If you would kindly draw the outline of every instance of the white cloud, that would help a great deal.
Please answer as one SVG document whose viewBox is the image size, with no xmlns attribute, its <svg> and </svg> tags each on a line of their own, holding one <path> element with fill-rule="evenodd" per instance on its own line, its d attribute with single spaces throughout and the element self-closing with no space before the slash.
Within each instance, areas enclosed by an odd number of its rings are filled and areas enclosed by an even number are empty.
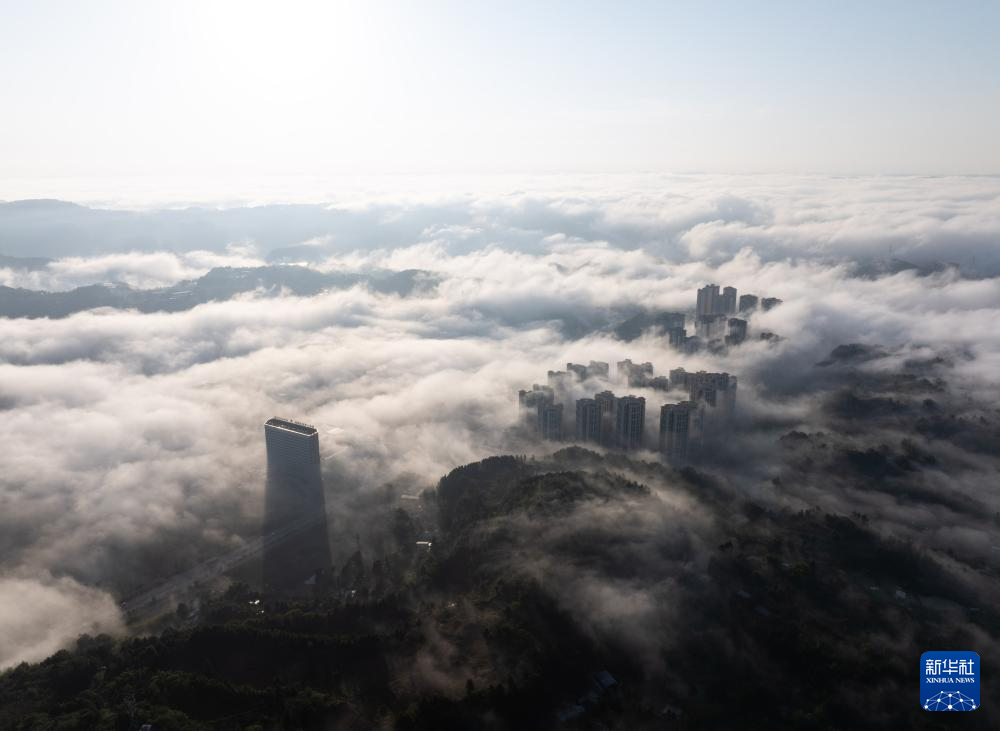
<svg viewBox="0 0 1000 731">
<path fill-rule="evenodd" d="M 749 415 L 810 423 L 816 402 L 783 386 L 810 379 L 814 363 L 840 342 L 862 342 L 967 352 L 973 357 L 956 360 L 949 381 L 987 404 L 1000 404 L 994 373 L 1000 365 L 1000 278 L 964 279 L 951 270 L 921 278 L 908 271 L 874 280 L 851 277 L 849 265 L 826 262 L 829 255 L 865 252 L 865 242 L 899 240 L 940 255 L 946 236 L 984 237 L 996 215 L 995 183 L 829 182 L 821 191 L 801 182 L 793 204 L 787 183 L 777 192 L 760 183 L 750 205 L 724 197 L 721 183 L 701 183 L 673 208 L 658 191 L 608 192 L 536 205 L 529 200 L 468 203 L 476 225 L 427 227 L 394 247 L 332 255 L 323 269 L 423 268 L 443 275 L 441 286 L 425 296 L 402 298 L 355 288 L 307 298 L 250 296 L 171 314 L 100 310 L 56 320 L 0 319 L 0 505 L 0 553 L 4 570 L 64 576 L 124 589 L 150 567 L 143 553 L 121 548 L 171 546 L 173 564 L 152 567 L 165 573 L 245 540 L 261 515 L 262 422 L 276 413 L 319 425 L 323 452 L 351 484 L 372 485 L 408 472 L 431 485 L 450 468 L 509 448 L 505 432 L 514 418 L 516 389 L 544 380 L 545 371 L 575 361 L 651 360 L 661 373 L 676 365 L 734 372 L 741 377 L 741 402 Z M 734 285 L 741 291 L 783 298 L 785 305 L 754 317 L 752 331 L 772 330 L 787 338 L 776 347 L 754 342 L 725 356 L 679 356 L 651 338 L 624 344 L 599 331 L 573 340 L 562 335 L 562 317 L 603 326 L 610 308 L 686 309 L 693 305 L 694 290 L 709 280 Z M 116 272 L 139 283 L 164 283 L 223 263 L 255 263 L 256 252 L 234 249 L 218 258 L 205 252 L 65 258 L 47 276 L 64 285 Z M 0 654 L 0 664 L 31 658 L 69 641 L 78 627 L 45 620 L 38 640 Z M 73 601 L 105 608 L 107 601 L 65 579 L 34 587 L 61 615 Z M 921 207 L 955 212 L 948 220 L 914 212 Z M 599 586 L 589 597 L 599 605 L 608 599 Z M 691 224 L 714 214 L 730 222 Z M 541 245 L 505 246 L 510 231 L 516 240 Z M 969 491 L 980 491 L 970 466 Z M 975 532 L 960 534 L 969 542 L 982 542 Z M 661 397 L 649 391 L 651 414 Z M 804 492 L 799 499 L 835 499 Z"/>
<path fill-rule="evenodd" d="M 124 629 L 114 602 L 106 593 L 84 586 L 66 577 L 60 579 L 11 576 L 0 576 L 0 667 L 7 667 L 25 661 L 38 661 L 59 650 L 82 634 L 119 633 Z"/>
</svg>

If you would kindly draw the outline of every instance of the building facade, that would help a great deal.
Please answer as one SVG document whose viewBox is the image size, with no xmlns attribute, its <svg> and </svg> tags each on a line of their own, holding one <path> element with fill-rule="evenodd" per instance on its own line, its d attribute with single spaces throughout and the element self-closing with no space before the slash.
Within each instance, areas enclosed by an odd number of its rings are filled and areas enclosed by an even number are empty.
<svg viewBox="0 0 1000 731">
<path fill-rule="evenodd" d="M 685 464 L 696 455 L 701 442 L 702 416 L 701 407 L 693 401 L 686 401 L 675 404 L 666 404 L 661 407 L 660 422 L 659 447 L 669 461 L 675 464 Z"/>
<path fill-rule="evenodd" d="M 644 443 L 645 407 L 645 398 L 629 395 L 617 399 L 615 419 L 615 438 L 616 446 L 625 450 L 642 448 Z"/>
<path fill-rule="evenodd" d="M 582 442 L 600 443 L 602 422 L 601 413 L 601 405 L 596 399 L 590 398 L 576 400 L 576 440 Z"/>
<path fill-rule="evenodd" d="M 539 414 L 539 428 L 542 438 L 551 441 L 562 441 L 563 437 L 563 404 L 547 404 L 540 407 Z"/>
<path fill-rule="evenodd" d="M 283 541 L 269 545 L 262 558 L 264 586 L 273 589 L 288 588 L 329 567 L 331 563 L 324 489 L 321 471 L 318 431 L 315 427 L 289 419 L 273 417 L 264 424 L 267 465 L 267 479 L 265 498 L 264 534 L 270 536 L 278 532 L 290 532 Z"/>
<path fill-rule="evenodd" d="M 735 314 L 737 306 L 737 291 L 735 287 L 728 286 L 723 289 L 720 302 L 721 309 L 716 314 L 725 314 L 730 315 Z"/>
<path fill-rule="evenodd" d="M 758 296 L 750 294 L 746 294 L 739 297 L 739 311 L 742 313 L 747 313 L 756 309 L 758 305 Z"/>
</svg>

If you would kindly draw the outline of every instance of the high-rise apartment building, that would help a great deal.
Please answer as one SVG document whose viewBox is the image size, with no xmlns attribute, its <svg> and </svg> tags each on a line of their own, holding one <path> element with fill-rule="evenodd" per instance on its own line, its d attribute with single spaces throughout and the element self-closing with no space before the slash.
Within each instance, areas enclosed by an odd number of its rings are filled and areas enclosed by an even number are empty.
<svg viewBox="0 0 1000 731">
<path fill-rule="evenodd" d="M 666 335 L 668 339 L 668 342 L 671 347 L 679 349 L 683 347 L 687 338 L 687 330 L 682 326 L 680 327 L 673 327 L 666 330 Z"/>
<path fill-rule="evenodd" d="M 737 378 L 727 373 L 713 373 L 700 371 L 696 373 L 688 373 L 686 381 L 691 401 L 703 402 L 712 407 L 711 416 L 705 418 L 713 423 L 713 428 L 728 421 L 733 415 L 735 408 L 737 385 Z"/>
<path fill-rule="evenodd" d="M 739 297 L 739 311 L 742 313 L 750 312 L 756 309 L 758 305 L 758 296 L 750 294 L 746 294 Z"/>
<path fill-rule="evenodd" d="M 594 398 L 599 407 L 601 423 L 600 432 L 600 443 L 605 446 L 613 446 L 615 441 L 615 419 L 617 399 L 612 392 L 607 390 L 597 394 Z"/>
<path fill-rule="evenodd" d="M 699 316 L 696 320 L 696 329 L 698 336 L 707 341 L 722 339 L 725 335 L 726 326 L 728 318 L 725 314 L 717 314 L 705 315 Z"/>
<path fill-rule="evenodd" d="M 735 408 L 736 395 L 738 382 L 736 377 L 726 373 L 700 371 L 696 372 L 688 372 L 681 368 L 677 368 L 669 371 L 671 389 L 680 389 L 688 391 L 690 400 L 696 402 L 704 402 L 715 410 L 715 416 L 721 416 L 727 419 L 732 416 Z"/>
<path fill-rule="evenodd" d="M 608 379 L 610 372 L 610 368 L 608 363 L 595 361 L 591 360 L 587 367 L 587 371 L 588 377 L 595 378 L 599 378 Z"/>
<path fill-rule="evenodd" d="M 618 399 L 616 404 L 615 423 L 615 441 L 617 446 L 623 449 L 637 449 L 643 446 L 645 415 L 645 398 L 628 395 Z"/>
<path fill-rule="evenodd" d="M 576 401 L 576 441 L 601 443 L 601 428 L 602 424 L 601 413 L 601 405 L 595 398 L 584 398 Z"/>
<path fill-rule="evenodd" d="M 566 372 L 575 374 L 578 380 L 582 381 L 591 378 L 602 378 L 607 379 L 609 372 L 609 364 L 595 361 L 590 361 L 588 365 L 572 363 L 567 363 Z M 562 372 L 549 372 L 554 374 Z"/>
<path fill-rule="evenodd" d="M 617 371 L 620 377 L 624 377 L 628 385 L 636 388 L 645 386 L 648 379 L 652 377 L 654 369 L 652 362 L 647 362 L 639 364 L 633 362 L 629 359 L 617 363 Z"/>
<path fill-rule="evenodd" d="M 669 371 L 669 381 L 672 389 L 687 389 L 687 379 L 690 374 L 682 367 L 678 367 Z"/>
<path fill-rule="evenodd" d="M 725 340 L 727 345 L 739 345 L 745 341 L 747 333 L 747 321 L 739 318 L 730 318 L 728 321 L 729 332 Z"/>
<path fill-rule="evenodd" d="M 702 406 L 692 401 L 686 401 L 675 404 L 666 404 L 661 407 L 659 443 L 660 449 L 673 464 L 685 464 L 695 455 L 700 445 L 702 424 Z"/>
<path fill-rule="evenodd" d="M 701 288 L 697 291 L 696 312 L 697 316 L 710 315 L 716 313 L 717 302 L 720 298 L 718 285 L 712 284 L 708 284 Z"/>
<path fill-rule="evenodd" d="M 562 441 L 563 435 L 563 404 L 547 404 L 539 407 L 539 422 L 540 432 L 543 439 L 554 441 Z"/>
<path fill-rule="evenodd" d="M 535 431 L 541 431 L 541 414 L 544 407 L 554 402 L 554 390 L 548 386 L 533 383 L 532 390 L 520 390 L 518 394 L 519 414 L 522 422 Z"/>
<path fill-rule="evenodd" d="M 550 371 L 547 372 L 547 385 L 557 391 L 569 388 L 577 376 L 573 372 L 567 371 Z"/>
<path fill-rule="evenodd" d="M 711 315 L 729 315 L 736 313 L 737 303 L 737 289 L 730 286 L 724 287 L 720 293 L 718 285 L 710 284 L 703 287 L 697 291 L 696 314 L 698 318 Z"/>
<path fill-rule="evenodd" d="M 735 314 L 737 305 L 737 291 L 735 287 L 728 286 L 723 289 L 719 304 L 720 308 L 716 312 L 716 314 L 726 314 L 728 315 Z"/>
</svg>

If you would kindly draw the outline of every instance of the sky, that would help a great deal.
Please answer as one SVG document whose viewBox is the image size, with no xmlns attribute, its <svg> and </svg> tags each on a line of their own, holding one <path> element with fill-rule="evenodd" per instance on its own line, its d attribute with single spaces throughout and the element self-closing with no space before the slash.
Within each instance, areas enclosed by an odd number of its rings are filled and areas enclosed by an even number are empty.
<svg viewBox="0 0 1000 731">
<path fill-rule="evenodd" d="M 898 174 L 1000 174 L 995 122 L 1000 116 L 1000 44 L 994 43 L 1000 8 L 996 2 L 564 2 L 362 2 L 32 2 L 0 2 L 0 161 L 0 196 L 11 200 L 19 188 L 59 194 L 73 186 L 38 181 L 109 179 L 120 189 L 144 181 L 180 181 L 224 196 L 228 180 L 352 175 L 643 172 Z"/>
</svg>

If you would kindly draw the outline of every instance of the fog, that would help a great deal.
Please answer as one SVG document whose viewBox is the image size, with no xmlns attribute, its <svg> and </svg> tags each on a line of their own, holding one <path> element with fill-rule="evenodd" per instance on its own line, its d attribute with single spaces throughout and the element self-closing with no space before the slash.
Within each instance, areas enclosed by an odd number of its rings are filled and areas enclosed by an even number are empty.
<svg viewBox="0 0 1000 731">
<path fill-rule="evenodd" d="M 994 567 L 997 457 L 977 444 L 992 437 L 1000 405 L 1000 245 L 1000 183 L 994 178 L 918 179 L 734 179 L 691 176 L 629 182 L 610 178 L 605 188 L 393 201 L 384 196 L 328 206 L 127 211 L 18 204 L 0 205 L 0 255 L 50 257 L 47 263 L 2 260 L 0 284 L 34 290 L 65 290 L 110 280 L 148 289 L 196 278 L 219 266 L 256 267 L 286 260 L 327 272 L 421 269 L 440 277 L 436 286 L 401 297 L 359 285 L 306 297 L 260 290 L 170 313 L 101 307 L 57 319 L 0 319 L 0 667 L 42 658 L 86 631 L 123 631 L 114 607 L 125 592 L 248 542 L 258 530 L 263 510 L 263 421 L 276 414 L 317 425 L 324 464 L 338 480 L 327 491 L 364 491 L 406 474 L 424 487 L 460 464 L 526 447 L 511 440 L 517 392 L 571 361 L 652 361 L 660 375 L 675 367 L 731 372 L 740 378 L 738 432 L 703 469 L 721 475 L 727 489 L 777 507 L 867 513 L 882 533 L 914 540 L 931 550 L 953 549 L 958 574 L 980 587 L 983 581 L 960 566 L 972 555 Z M 691 310 L 696 289 L 709 281 L 785 301 L 772 311 L 753 314 L 749 342 L 722 354 L 681 355 L 651 333 L 627 343 L 615 338 L 612 327 L 639 310 Z M 571 577 L 539 555 L 529 570 L 558 579 L 569 605 L 589 607 L 593 626 L 656 625 L 667 587 L 623 587 Z M 860 488 L 845 473 L 846 450 L 898 446 L 907 437 L 950 469 L 927 468 L 911 481 L 919 500 Z M 913 435 L 906 413 L 854 414 L 836 398 L 846 387 L 863 397 L 893 398 L 919 388 L 904 376 L 942 381 L 933 399 L 971 422 L 962 436 Z M 783 434 L 826 432 L 829 476 L 795 481 Z M 633 526 L 639 533 L 656 532 L 689 506 L 660 485 L 655 495 L 666 507 Z M 878 358 L 817 365 L 846 342 L 880 347 Z M 710 515 L 691 507 L 691 544 L 714 538 Z M 647 399 L 647 416 L 681 396 L 639 390 Z M 850 442 L 860 419 L 867 425 L 864 445 Z M 781 336 L 775 343 L 755 339 L 764 330 Z M 895 257 L 922 267 L 886 263 Z"/>
</svg>

